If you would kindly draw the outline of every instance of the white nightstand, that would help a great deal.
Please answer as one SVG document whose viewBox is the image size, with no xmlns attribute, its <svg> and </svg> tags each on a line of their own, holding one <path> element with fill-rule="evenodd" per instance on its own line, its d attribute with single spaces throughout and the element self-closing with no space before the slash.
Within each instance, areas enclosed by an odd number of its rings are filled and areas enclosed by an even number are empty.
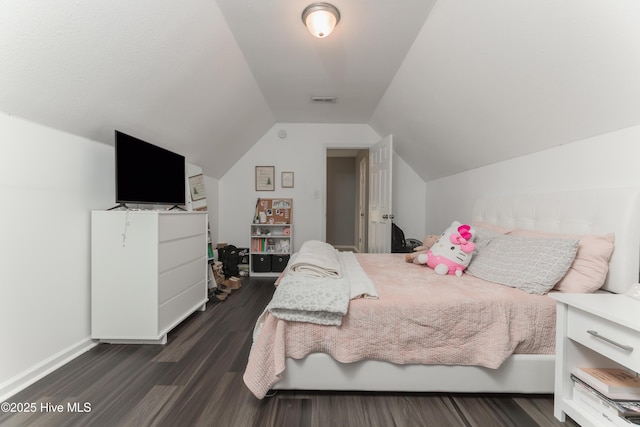
<svg viewBox="0 0 640 427">
<path fill-rule="evenodd" d="M 624 367 L 640 373 L 640 302 L 624 295 L 610 294 L 551 294 L 558 302 L 557 311 L 554 416 L 563 422 L 567 414 L 582 426 L 608 426 L 605 420 L 586 410 L 572 399 L 573 384 L 570 375 L 576 367 Z"/>
</svg>

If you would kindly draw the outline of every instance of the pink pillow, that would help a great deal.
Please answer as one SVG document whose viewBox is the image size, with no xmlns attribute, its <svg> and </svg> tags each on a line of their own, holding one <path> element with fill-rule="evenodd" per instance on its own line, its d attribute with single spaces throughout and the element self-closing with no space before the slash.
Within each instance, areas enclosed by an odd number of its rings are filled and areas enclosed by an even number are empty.
<svg viewBox="0 0 640 427">
<path fill-rule="evenodd" d="M 516 236 L 537 237 L 572 238 L 580 239 L 575 259 L 564 277 L 554 286 L 554 290 L 566 293 L 592 293 L 601 288 L 605 281 L 609 266 L 609 261 L 614 250 L 615 236 L 613 232 L 605 235 L 573 235 L 548 233 L 537 231 L 520 229 L 516 229 L 508 234 Z"/>
</svg>

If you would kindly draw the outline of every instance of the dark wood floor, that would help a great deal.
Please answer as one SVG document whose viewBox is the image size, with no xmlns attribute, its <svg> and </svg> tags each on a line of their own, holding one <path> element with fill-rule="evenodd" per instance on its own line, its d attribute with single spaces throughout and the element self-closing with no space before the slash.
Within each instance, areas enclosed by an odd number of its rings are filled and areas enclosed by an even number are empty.
<svg viewBox="0 0 640 427">
<path fill-rule="evenodd" d="M 119 345 L 101 344 L 8 400 L 35 409 L 34 413 L 0 414 L 0 426 L 221 426 L 225 427 L 302 426 L 318 427 L 337 426 L 389 427 L 394 426 L 476 426 L 480 427 L 503 426 L 577 426 L 571 420 L 564 424 L 553 418 L 553 396 L 428 394 L 409 393 L 301 392 L 279 392 L 273 397 L 258 401 L 244 386 L 242 376 L 250 347 L 253 324 L 273 293 L 273 279 L 243 279 L 243 286 L 223 302 L 209 302 L 206 312 L 197 312 L 170 333 L 168 343 L 164 345 Z"/>
</svg>

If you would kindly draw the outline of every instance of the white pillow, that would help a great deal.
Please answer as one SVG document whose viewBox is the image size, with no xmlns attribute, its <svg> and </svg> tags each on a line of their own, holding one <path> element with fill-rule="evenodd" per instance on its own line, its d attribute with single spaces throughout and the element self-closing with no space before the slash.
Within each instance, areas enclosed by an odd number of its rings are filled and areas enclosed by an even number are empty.
<svg viewBox="0 0 640 427">
<path fill-rule="evenodd" d="M 578 239 L 535 238 L 504 235 L 494 237 L 487 246 L 475 255 L 466 271 L 470 274 L 487 281 L 518 288 L 532 294 L 545 295 L 564 276 L 575 258 L 579 241 Z"/>
</svg>

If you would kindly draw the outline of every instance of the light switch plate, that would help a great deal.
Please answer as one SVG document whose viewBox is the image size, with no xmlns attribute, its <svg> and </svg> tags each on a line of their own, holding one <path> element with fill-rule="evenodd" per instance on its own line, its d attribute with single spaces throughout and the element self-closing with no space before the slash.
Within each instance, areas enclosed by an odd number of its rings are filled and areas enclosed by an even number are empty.
<svg viewBox="0 0 640 427">
<path fill-rule="evenodd" d="M 635 299 L 640 300 L 640 283 L 637 283 L 632 285 L 626 293 L 626 295 L 630 297 Z"/>
</svg>

